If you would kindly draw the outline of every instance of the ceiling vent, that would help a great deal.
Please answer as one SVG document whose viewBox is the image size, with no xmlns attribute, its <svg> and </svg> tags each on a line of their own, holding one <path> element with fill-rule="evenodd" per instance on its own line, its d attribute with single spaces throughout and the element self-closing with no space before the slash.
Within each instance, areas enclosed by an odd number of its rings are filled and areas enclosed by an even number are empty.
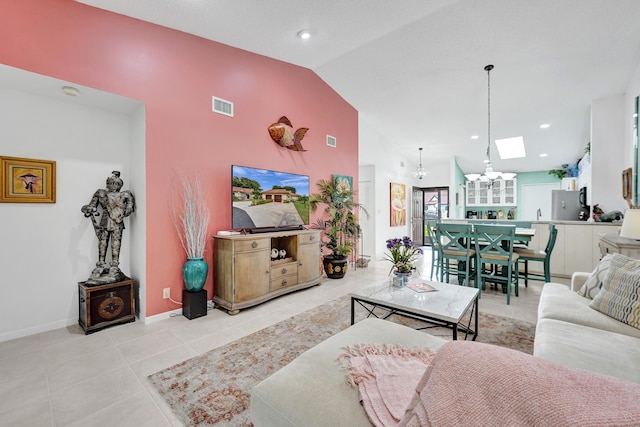
<svg viewBox="0 0 640 427">
<path fill-rule="evenodd" d="M 326 145 L 331 147 L 336 148 L 337 142 L 336 138 L 332 136 L 328 135 L 326 137 Z"/>
<path fill-rule="evenodd" d="M 234 116 L 234 105 L 232 102 L 213 96 L 212 99 L 212 110 L 217 113 L 232 117 Z"/>
</svg>

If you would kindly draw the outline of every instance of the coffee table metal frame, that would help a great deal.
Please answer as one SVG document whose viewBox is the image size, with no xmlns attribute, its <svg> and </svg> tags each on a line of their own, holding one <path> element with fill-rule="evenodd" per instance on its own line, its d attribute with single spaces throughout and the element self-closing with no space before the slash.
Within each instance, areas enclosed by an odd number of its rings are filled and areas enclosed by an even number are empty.
<svg viewBox="0 0 640 427">
<path fill-rule="evenodd" d="M 420 330 L 443 326 L 452 329 L 453 340 L 457 340 L 459 331 L 465 333 L 465 341 L 470 334 L 471 340 L 475 341 L 478 334 L 478 308 L 479 292 L 477 288 L 459 287 L 472 292 L 465 291 L 468 295 L 464 295 L 466 306 L 460 310 L 458 318 L 452 318 L 443 313 L 438 313 L 422 310 L 419 307 L 401 303 L 392 303 L 375 297 L 375 293 L 370 296 L 361 294 L 357 291 L 351 294 L 351 324 L 355 324 L 355 303 L 359 305 L 368 312 L 367 318 L 372 316 L 378 318 L 385 319 L 395 314 L 429 323 L 433 325 L 416 329 Z M 427 298 L 436 292 L 417 293 L 405 287 L 401 288 L 395 288 L 391 285 L 379 285 L 379 292 L 384 292 L 388 287 L 388 292 L 398 292 L 413 293 L 415 298 Z M 440 289 L 447 286 L 460 287 L 456 285 L 434 282 L 427 282 Z M 471 310 L 468 323 L 463 325 L 460 321 L 469 310 Z M 387 311 L 380 316 L 373 312 L 377 308 L 381 308 Z M 471 326 L 472 319 L 474 323 L 473 330 Z"/>
</svg>

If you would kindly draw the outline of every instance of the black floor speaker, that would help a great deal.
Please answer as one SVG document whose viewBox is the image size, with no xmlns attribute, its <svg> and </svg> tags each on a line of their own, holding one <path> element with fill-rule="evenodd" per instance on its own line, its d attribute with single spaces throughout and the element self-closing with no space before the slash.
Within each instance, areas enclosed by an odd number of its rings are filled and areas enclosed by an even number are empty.
<svg viewBox="0 0 640 427">
<path fill-rule="evenodd" d="M 183 296 L 182 300 L 183 304 L 182 309 L 183 316 L 184 316 L 191 320 L 200 317 L 207 315 L 207 291 L 203 289 L 203 290 L 196 292 L 190 292 L 183 290 L 182 296 Z"/>
</svg>

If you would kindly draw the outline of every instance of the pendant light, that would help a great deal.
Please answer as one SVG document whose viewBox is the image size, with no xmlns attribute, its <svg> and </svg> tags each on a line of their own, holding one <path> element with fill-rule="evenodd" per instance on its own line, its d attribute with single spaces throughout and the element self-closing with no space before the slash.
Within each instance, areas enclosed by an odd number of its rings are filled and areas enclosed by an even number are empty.
<svg viewBox="0 0 640 427">
<path fill-rule="evenodd" d="M 430 173 L 422 166 L 422 161 L 421 154 L 423 149 L 421 146 L 419 149 L 420 158 L 420 162 L 418 168 L 411 174 L 415 177 L 416 177 L 421 180 L 422 179 Z"/>
<path fill-rule="evenodd" d="M 469 174 L 465 175 L 469 181 L 474 181 L 478 179 L 484 182 L 488 182 L 488 187 L 491 188 L 495 180 L 501 177 L 506 180 L 514 179 L 516 173 L 504 173 L 493 170 L 491 159 L 491 107 L 490 84 L 490 72 L 494 69 L 494 65 L 485 65 L 484 69 L 487 73 L 487 104 L 488 108 L 487 121 L 488 125 L 487 130 L 488 137 L 487 139 L 486 160 L 484 161 L 486 164 L 484 175 L 474 174 Z"/>
</svg>

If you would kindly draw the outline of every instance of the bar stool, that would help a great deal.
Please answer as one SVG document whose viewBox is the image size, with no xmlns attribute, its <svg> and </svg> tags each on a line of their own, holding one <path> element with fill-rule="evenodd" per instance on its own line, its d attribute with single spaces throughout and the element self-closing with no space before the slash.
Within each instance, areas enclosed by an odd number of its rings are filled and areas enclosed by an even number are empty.
<svg viewBox="0 0 640 427">
<path fill-rule="evenodd" d="M 515 232 L 515 226 L 503 225 L 485 225 L 477 224 L 474 228 L 476 255 L 476 284 L 480 290 L 484 287 L 487 280 L 497 283 L 506 284 L 507 304 L 510 304 L 511 286 L 515 286 L 515 296 L 518 296 L 518 263 L 519 255 L 514 252 L 513 246 L 516 239 Z M 499 275 L 494 269 L 485 269 L 486 264 L 502 267 L 502 271 Z"/>
<path fill-rule="evenodd" d="M 517 247 L 513 250 L 519 255 L 519 259 L 524 265 L 524 275 L 525 287 L 528 287 L 528 280 L 535 280 L 539 281 L 550 282 L 550 259 L 552 251 L 554 247 L 558 231 L 554 224 L 549 224 L 549 238 L 546 246 L 544 250 L 536 250 L 528 248 Z M 543 262 L 543 273 L 528 272 L 528 262 L 530 261 Z"/>
<path fill-rule="evenodd" d="M 440 270 L 441 258 L 441 247 L 437 240 L 436 233 L 435 228 L 436 230 L 437 225 L 436 221 L 431 220 L 427 222 L 427 234 L 432 250 L 430 280 L 434 280 L 433 279 L 434 270 L 437 278 Z"/>
<path fill-rule="evenodd" d="M 446 276 L 446 283 L 448 283 L 450 274 L 454 274 L 458 277 L 458 282 L 461 286 L 466 280 L 466 285 L 470 286 L 470 280 L 473 276 L 473 269 L 471 265 L 475 258 L 475 251 L 472 247 L 472 239 L 473 237 L 471 224 L 463 224 L 445 223 L 439 222 L 436 227 L 436 239 L 439 244 L 441 249 L 439 254 L 441 258 L 440 265 L 440 281 L 443 282 Z"/>
</svg>

